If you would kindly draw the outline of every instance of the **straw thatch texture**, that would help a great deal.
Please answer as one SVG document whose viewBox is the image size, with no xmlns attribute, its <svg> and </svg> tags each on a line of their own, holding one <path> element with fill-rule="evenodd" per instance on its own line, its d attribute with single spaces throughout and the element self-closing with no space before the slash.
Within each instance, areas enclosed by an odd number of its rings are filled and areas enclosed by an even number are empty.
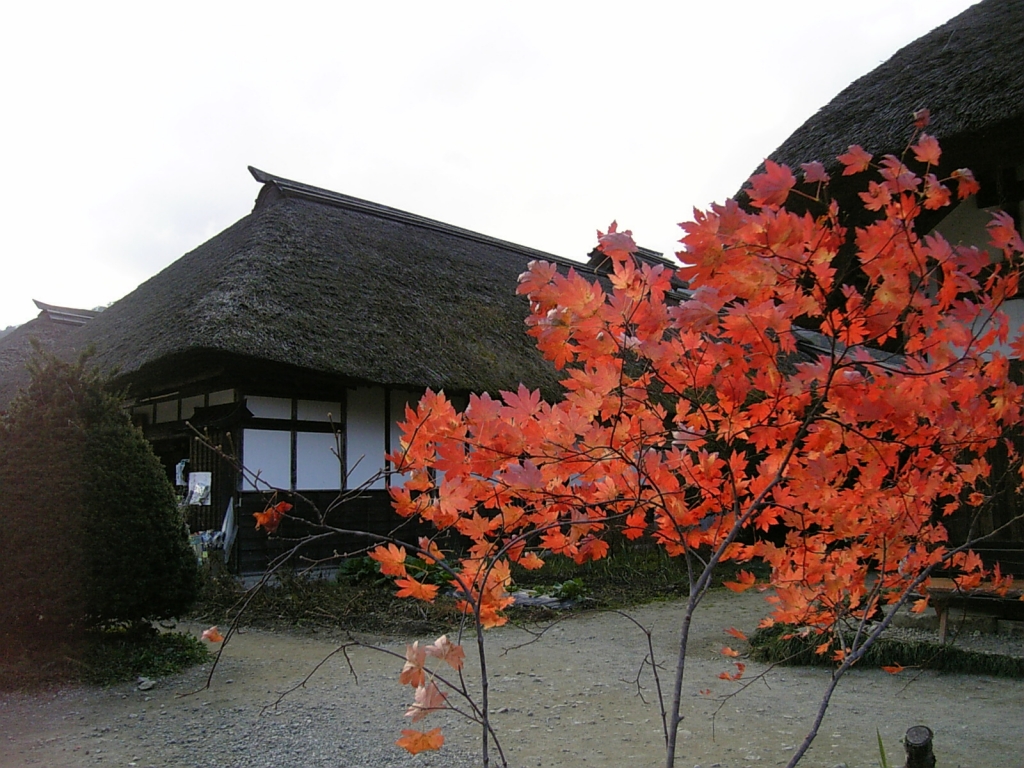
<svg viewBox="0 0 1024 768">
<path fill-rule="evenodd" d="M 984 0 L 907 46 L 871 72 L 852 83 L 802 125 L 770 157 L 795 168 L 801 163 L 817 159 L 834 168 L 836 155 L 845 151 L 851 143 L 861 144 L 868 152 L 900 154 L 908 142 L 912 112 L 928 107 L 933 120 L 926 130 L 939 138 L 953 161 L 970 160 L 976 165 L 1019 163 L 1024 157 L 1024 2 L 1020 0 Z"/>
<path fill-rule="evenodd" d="M 555 370 L 539 356 L 523 325 L 528 307 L 525 299 L 514 294 L 518 276 L 532 258 L 554 257 L 364 201 L 296 183 L 253 170 L 254 177 L 265 183 L 252 213 L 160 272 L 93 320 L 76 335 L 76 345 L 95 344 L 98 364 L 133 382 L 177 376 L 192 363 L 228 358 L 264 361 L 355 382 L 464 391 L 494 391 L 516 387 L 519 381 L 551 391 L 558 385 Z"/>
<path fill-rule="evenodd" d="M 34 341 L 41 350 L 52 352 L 60 348 L 68 336 L 73 336 L 81 323 L 98 314 L 90 310 L 72 310 L 36 303 L 42 310 L 38 316 L 16 328 L 0 339 L 0 411 L 4 410 L 20 389 L 28 385 L 30 377 L 26 364 L 34 354 Z M 68 322 L 60 318 L 72 312 L 78 320 L 74 322 Z"/>
</svg>

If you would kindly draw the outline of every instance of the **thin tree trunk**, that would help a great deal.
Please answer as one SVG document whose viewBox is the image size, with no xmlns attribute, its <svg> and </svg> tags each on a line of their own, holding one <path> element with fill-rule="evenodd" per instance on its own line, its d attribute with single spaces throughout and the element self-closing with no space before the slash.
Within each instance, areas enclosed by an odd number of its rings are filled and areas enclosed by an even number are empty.
<svg viewBox="0 0 1024 768">
<path fill-rule="evenodd" d="M 699 593 L 691 592 L 689 601 L 680 632 L 680 638 L 676 674 L 674 682 L 672 703 L 669 715 L 666 746 L 666 768 L 674 768 L 678 729 L 682 720 L 680 716 L 681 702 L 681 692 L 684 672 L 689 631 L 693 614 L 698 602 L 697 597 Z"/>
<path fill-rule="evenodd" d="M 477 614 L 476 634 L 481 673 L 481 695 L 482 759 L 484 768 L 489 768 L 490 764 L 489 751 L 489 687 L 487 671 L 484 638 Z"/>
</svg>

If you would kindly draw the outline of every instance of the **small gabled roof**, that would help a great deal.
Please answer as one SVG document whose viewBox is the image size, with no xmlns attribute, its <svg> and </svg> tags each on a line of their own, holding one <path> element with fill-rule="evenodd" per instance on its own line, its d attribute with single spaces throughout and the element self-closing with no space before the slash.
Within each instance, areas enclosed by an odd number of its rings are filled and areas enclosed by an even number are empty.
<svg viewBox="0 0 1024 768">
<path fill-rule="evenodd" d="M 76 332 L 76 345 L 96 345 L 95 361 L 141 393 L 195 371 L 199 361 L 240 360 L 281 364 L 291 370 L 312 372 L 333 380 L 440 389 L 452 392 L 514 390 L 519 382 L 551 392 L 558 390 L 558 372 L 540 356 L 525 329 L 527 299 L 516 295 L 517 279 L 531 260 L 542 259 L 587 269 L 545 253 L 409 213 L 250 169 L 261 187 L 253 212 L 155 275 Z"/>
<path fill-rule="evenodd" d="M 33 301 L 37 308 L 41 310 L 41 315 L 44 315 L 54 322 L 67 325 L 79 326 L 83 325 L 98 314 L 100 310 L 89 310 L 57 306 L 44 303 L 34 299 Z"/>
<path fill-rule="evenodd" d="M 836 156 L 855 143 L 876 155 L 887 153 L 899 155 L 907 145 L 911 129 L 911 115 L 922 107 L 930 110 L 931 122 L 925 131 L 938 137 L 944 149 L 943 169 L 968 164 L 976 171 L 995 165 L 1017 164 L 1024 161 L 1024 3 L 1019 0 L 984 0 L 903 48 L 874 70 L 852 83 L 794 132 L 770 157 L 795 169 L 802 163 L 818 159 L 834 170 Z"/>
</svg>

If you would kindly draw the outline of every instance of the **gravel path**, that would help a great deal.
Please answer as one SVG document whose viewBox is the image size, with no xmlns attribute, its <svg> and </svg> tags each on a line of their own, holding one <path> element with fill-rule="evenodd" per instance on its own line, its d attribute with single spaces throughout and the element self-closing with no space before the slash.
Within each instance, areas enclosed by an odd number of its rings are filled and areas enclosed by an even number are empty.
<svg viewBox="0 0 1024 768">
<path fill-rule="evenodd" d="M 298 684 L 337 644 L 325 636 L 247 631 L 234 637 L 209 689 L 200 691 L 207 669 L 195 669 L 141 692 L 129 684 L 108 689 L 68 688 L 37 695 L 0 694 L 0 764 L 1 768 L 95 766 L 189 766 L 217 768 L 479 766 L 479 729 L 447 713 L 434 714 L 420 725 L 443 727 L 448 741 L 441 752 L 410 756 L 393 745 L 403 726 L 411 691 L 396 684 L 400 661 L 364 647 L 350 654 L 359 679 L 353 678 L 343 657 L 330 658 L 307 685 L 277 703 L 278 693 Z M 640 676 L 643 698 L 637 697 L 637 674 L 647 649 L 644 637 L 628 620 L 611 613 L 576 616 L 557 624 L 534 643 L 513 649 L 531 638 L 514 627 L 493 631 L 488 636 L 494 720 L 511 767 L 610 767 L 659 765 L 663 759 L 660 720 L 649 669 Z M 881 733 L 892 763 L 902 763 L 901 736 L 910 725 L 925 723 L 934 729 L 939 766 L 1024 767 L 1024 681 L 907 671 L 896 677 L 877 670 L 858 670 L 843 681 L 818 739 L 802 765 L 862 767 L 877 765 L 876 727 Z M 825 670 L 775 669 L 736 696 L 738 685 L 717 678 L 733 664 L 718 653 L 723 645 L 742 646 L 722 632 L 731 625 L 750 632 L 766 609 L 757 594 L 710 593 L 692 629 L 678 767 L 731 768 L 784 764 L 807 729 L 828 675 Z M 671 638 L 683 612 L 678 604 L 644 606 L 629 613 L 652 631 L 660 660 L 671 667 Z M 979 636 L 973 640 L 1024 654 L 1024 640 L 1019 636 Z M 748 661 L 747 680 L 766 669 Z M 958 642 L 973 642 L 968 632 Z"/>
</svg>

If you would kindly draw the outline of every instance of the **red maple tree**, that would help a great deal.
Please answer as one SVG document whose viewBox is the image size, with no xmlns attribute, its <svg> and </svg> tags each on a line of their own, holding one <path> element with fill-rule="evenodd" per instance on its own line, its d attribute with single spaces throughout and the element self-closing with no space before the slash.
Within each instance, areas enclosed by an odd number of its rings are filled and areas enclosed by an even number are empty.
<svg viewBox="0 0 1024 768">
<path fill-rule="evenodd" d="M 390 458 L 409 481 L 391 490 L 397 511 L 464 534 L 469 548 L 451 568 L 451 583 L 479 628 L 500 625 L 509 604 L 510 562 L 533 569 L 554 553 L 581 563 L 607 555 L 606 533 L 618 529 L 628 538 L 652 537 L 671 555 L 686 558 L 692 576 L 671 702 L 663 704 L 668 766 L 674 764 L 689 619 L 723 560 L 769 563 L 771 618 L 824 634 L 818 651 L 832 653 L 839 671 L 822 701 L 822 714 L 835 683 L 882 631 L 867 621 L 881 606 L 906 602 L 938 566 L 954 571 L 965 588 L 979 583 L 985 574 L 980 557 L 950 542 L 942 518 L 988 504 L 989 454 L 1021 416 L 1021 389 L 1009 379 L 1008 344 L 1021 356 L 1024 345 L 1013 341 L 1000 306 L 1017 292 L 1017 271 L 1024 246 L 1007 216 L 996 216 L 989 227 L 998 262 L 986 251 L 915 231 L 917 217 L 978 189 L 968 170 L 940 180 L 933 172 L 942 150 L 918 120 L 907 154 L 876 159 L 856 145 L 838 158 L 846 174 L 877 173 L 861 197 L 863 224 L 847 230 L 820 163 L 806 164 L 802 183 L 788 168 L 771 163 L 750 182 L 748 208 L 729 200 L 685 223 L 678 269 L 636 260 L 632 236 L 613 225 L 599 236 L 599 247 L 612 263 L 612 272 L 600 281 L 538 261 L 520 277 L 519 292 L 531 302 L 527 326 L 542 353 L 564 372 L 564 397 L 552 403 L 521 386 L 517 392 L 474 395 L 461 413 L 441 394 L 429 392 L 406 414 L 401 449 Z M 381 547 L 373 555 L 400 577 L 401 594 L 431 599 L 435 593 L 404 571 L 399 555 Z M 743 571 L 730 588 L 746 589 L 755 579 Z M 802 214 L 783 207 L 791 195 L 801 195 Z M 817 722 L 790 764 L 798 762 L 816 732 Z M 858 630 L 852 643 L 839 630 L 846 625 Z"/>
</svg>

